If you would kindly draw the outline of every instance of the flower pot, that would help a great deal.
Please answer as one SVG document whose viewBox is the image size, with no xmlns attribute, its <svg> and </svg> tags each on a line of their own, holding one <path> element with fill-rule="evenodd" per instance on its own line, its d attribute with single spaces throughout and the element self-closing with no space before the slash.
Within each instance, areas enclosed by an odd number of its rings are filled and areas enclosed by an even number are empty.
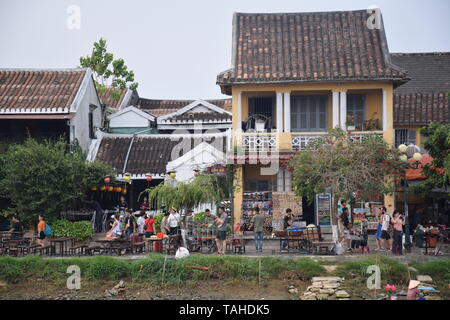
<svg viewBox="0 0 450 320">
<path fill-rule="evenodd" d="M 398 300 L 398 298 L 396 294 L 392 294 L 389 296 L 389 300 Z"/>
</svg>

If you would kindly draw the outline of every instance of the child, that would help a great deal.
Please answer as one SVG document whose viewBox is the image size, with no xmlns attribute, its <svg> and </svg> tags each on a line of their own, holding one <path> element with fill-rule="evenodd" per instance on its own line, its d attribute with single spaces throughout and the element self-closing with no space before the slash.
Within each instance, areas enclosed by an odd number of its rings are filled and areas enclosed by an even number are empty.
<svg viewBox="0 0 450 320">
<path fill-rule="evenodd" d="M 417 300 L 421 295 L 421 294 L 417 287 L 420 283 L 419 281 L 415 280 L 410 280 L 410 281 L 407 294 L 407 300 Z"/>
</svg>

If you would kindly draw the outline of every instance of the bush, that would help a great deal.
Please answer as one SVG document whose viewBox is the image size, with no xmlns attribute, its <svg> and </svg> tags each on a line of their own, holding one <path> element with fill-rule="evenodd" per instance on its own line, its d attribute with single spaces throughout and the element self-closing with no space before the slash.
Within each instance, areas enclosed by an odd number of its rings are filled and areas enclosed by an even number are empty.
<svg viewBox="0 0 450 320">
<path fill-rule="evenodd" d="M 90 259 L 86 272 L 86 276 L 92 280 L 112 280 L 119 279 L 125 277 L 129 277 L 131 273 L 130 263 L 111 257 L 96 257 L 91 259 Z"/>
<path fill-rule="evenodd" d="M 88 239 L 94 235 L 94 231 L 92 226 L 89 221 L 85 221 L 71 222 L 65 219 L 55 220 L 51 226 L 55 237 L 74 237 L 78 241 L 83 241 Z"/>
<path fill-rule="evenodd" d="M 442 283 L 445 285 L 450 283 L 450 259 L 441 259 L 423 263 L 417 263 L 413 266 L 422 274 L 430 275 L 436 283 Z"/>
</svg>

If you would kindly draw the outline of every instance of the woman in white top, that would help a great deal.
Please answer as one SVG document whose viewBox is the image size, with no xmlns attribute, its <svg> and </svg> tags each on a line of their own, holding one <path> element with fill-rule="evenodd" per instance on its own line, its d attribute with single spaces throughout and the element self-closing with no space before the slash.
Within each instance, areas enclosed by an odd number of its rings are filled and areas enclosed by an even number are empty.
<svg viewBox="0 0 450 320">
<path fill-rule="evenodd" d="M 115 215 L 114 218 L 114 222 L 111 229 L 107 234 L 106 236 L 112 238 L 116 238 L 121 237 L 122 233 L 122 222 L 120 221 L 120 217 L 117 215 Z"/>
<path fill-rule="evenodd" d="M 137 221 L 138 228 L 138 232 L 141 236 L 145 234 L 145 211 L 141 211 L 139 214 L 139 217 Z"/>
</svg>

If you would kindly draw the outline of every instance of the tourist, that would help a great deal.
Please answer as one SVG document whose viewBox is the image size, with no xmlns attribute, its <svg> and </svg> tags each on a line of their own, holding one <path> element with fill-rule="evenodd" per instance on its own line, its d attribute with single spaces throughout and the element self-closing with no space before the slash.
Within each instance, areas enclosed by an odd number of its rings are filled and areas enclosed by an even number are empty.
<svg viewBox="0 0 450 320">
<path fill-rule="evenodd" d="M 10 226 L 11 224 L 11 230 L 10 228 L 9 232 L 13 232 L 17 234 L 18 233 L 22 233 L 23 231 L 23 227 L 21 223 L 17 217 L 17 216 L 12 215 L 11 217 L 11 221 Z"/>
<path fill-rule="evenodd" d="M 37 242 L 42 248 L 45 247 L 45 240 L 46 236 L 45 233 L 46 225 L 44 216 L 40 215 L 38 216 L 39 222 L 37 227 L 38 237 Z"/>
<path fill-rule="evenodd" d="M 347 247 L 347 251 L 351 252 L 352 251 L 351 246 L 350 224 L 348 209 L 347 207 L 343 207 L 339 219 L 341 226 L 342 224 L 343 230 L 341 238 L 341 242 L 345 241 Z"/>
<path fill-rule="evenodd" d="M 377 221 L 378 221 L 376 234 L 375 235 L 376 242 L 377 244 L 377 248 L 374 250 L 377 251 L 381 250 L 382 246 L 381 245 L 382 239 L 381 241 L 382 227 L 382 216 L 383 212 L 386 212 L 386 208 L 384 207 L 382 207 L 376 214 Z"/>
<path fill-rule="evenodd" d="M 146 227 L 145 223 L 146 219 L 145 217 L 146 215 L 144 210 L 142 210 L 141 212 L 140 210 L 138 221 L 137 219 L 138 231 L 139 235 L 142 236 L 144 235 L 146 231 Z"/>
<path fill-rule="evenodd" d="M 225 253 L 225 246 L 227 227 L 227 219 L 228 217 L 223 207 L 219 207 L 219 215 L 216 219 L 215 223 L 217 227 L 218 230 L 216 238 L 216 242 L 219 256 L 220 255 L 224 255 Z"/>
<path fill-rule="evenodd" d="M 136 226 L 135 220 L 130 209 L 128 209 L 126 210 L 125 223 L 125 234 L 127 239 L 129 239 L 132 233 L 133 234 L 135 231 L 135 224 Z"/>
<path fill-rule="evenodd" d="M 361 248 L 361 253 L 365 253 L 363 252 L 369 253 L 368 238 L 368 222 L 365 214 L 363 214 L 363 218 L 361 228 L 361 244 L 360 242 Z"/>
<path fill-rule="evenodd" d="M 205 212 L 205 217 L 204 224 L 203 224 L 200 226 L 207 227 L 212 227 L 214 224 L 214 220 L 215 222 L 216 217 L 215 215 L 211 213 L 210 209 L 206 209 Z"/>
<path fill-rule="evenodd" d="M 253 226 L 254 236 L 256 248 L 256 252 L 262 252 L 263 242 L 263 233 L 266 216 L 260 213 L 259 208 L 256 208 L 252 211 L 254 211 L 254 215 L 252 219 L 251 218 L 251 223 Z"/>
<path fill-rule="evenodd" d="M 177 218 L 177 214 L 175 209 L 174 208 L 170 208 L 169 211 L 169 215 L 167 219 L 167 222 L 169 226 L 170 230 L 169 234 L 171 235 L 175 235 L 178 234 L 179 223 L 179 219 Z"/>
<path fill-rule="evenodd" d="M 163 217 L 161 221 L 161 224 L 160 229 L 161 227 L 161 232 L 165 235 L 171 234 L 170 233 L 170 227 L 167 222 L 169 216 L 169 212 L 164 212 Z"/>
<path fill-rule="evenodd" d="M 394 234 L 393 241 L 392 253 L 398 255 L 402 255 L 402 247 L 403 227 L 405 223 L 405 220 L 398 210 L 395 210 L 393 214 L 392 222 L 393 226 L 393 230 Z"/>
<path fill-rule="evenodd" d="M 416 300 L 422 295 L 418 287 L 420 283 L 420 281 L 414 280 L 410 280 L 408 288 L 407 296 L 407 300 Z"/>
<path fill-rule="evenodd" d="M 390 250 L 389 249 L 389 241 L 391 238 L 388 232 L 389 231 L 390 221 L 391 220 L 389 214 L 385 211 L 383 211 L 382 214 L 381 218 L 382 224 L 381 245 L 380 251 Z"/>
<path fill-rule="evenodd" d="M 117 209 L 119 213 L 120 214 L 124 214 L 128 208 L 128 205 L 124 196 L 122 196 L 124 195 L 120 196 L 119 204 L 117 205 Z"/>
<path fill-rule="evenodd" d="M 115 214 L 117 215 L 112 216 L 113 220 L 113 222 L 112 226 L 110 230 L 106 235 L 106 237 L 111 238 L 120 238 L 122 235 L 122 222 L 119 215 Z"/>
<path fill-rule="evenodd" d="M 145 237 L 148 238 L 156 234 L 156 230 L 155 221 L 153 217 L 153 214 L 149 213 L 151 214 L 148 214 L 148 218 L 145 221 Z"/>
<path fill-rule="evenodd" d="M 150 206 L 148 200 L 148 198 L 146 197 L 144 197 L 142 202 L 139 205 L 140 210 L 147 211 L 149 210 Z"/>
<path fill-rule="evenodd" d="M 285 214 L 283 218 L 283 225 L 284 231 L 288 231 L 287 230 L 291 225 L 292 227 L 292 210 L 289 208 L 287 208 Z M 288 241 L 286 240 L 282 240 L 282 250 L 285 250 L 288 244 Z"/>
</svg>

